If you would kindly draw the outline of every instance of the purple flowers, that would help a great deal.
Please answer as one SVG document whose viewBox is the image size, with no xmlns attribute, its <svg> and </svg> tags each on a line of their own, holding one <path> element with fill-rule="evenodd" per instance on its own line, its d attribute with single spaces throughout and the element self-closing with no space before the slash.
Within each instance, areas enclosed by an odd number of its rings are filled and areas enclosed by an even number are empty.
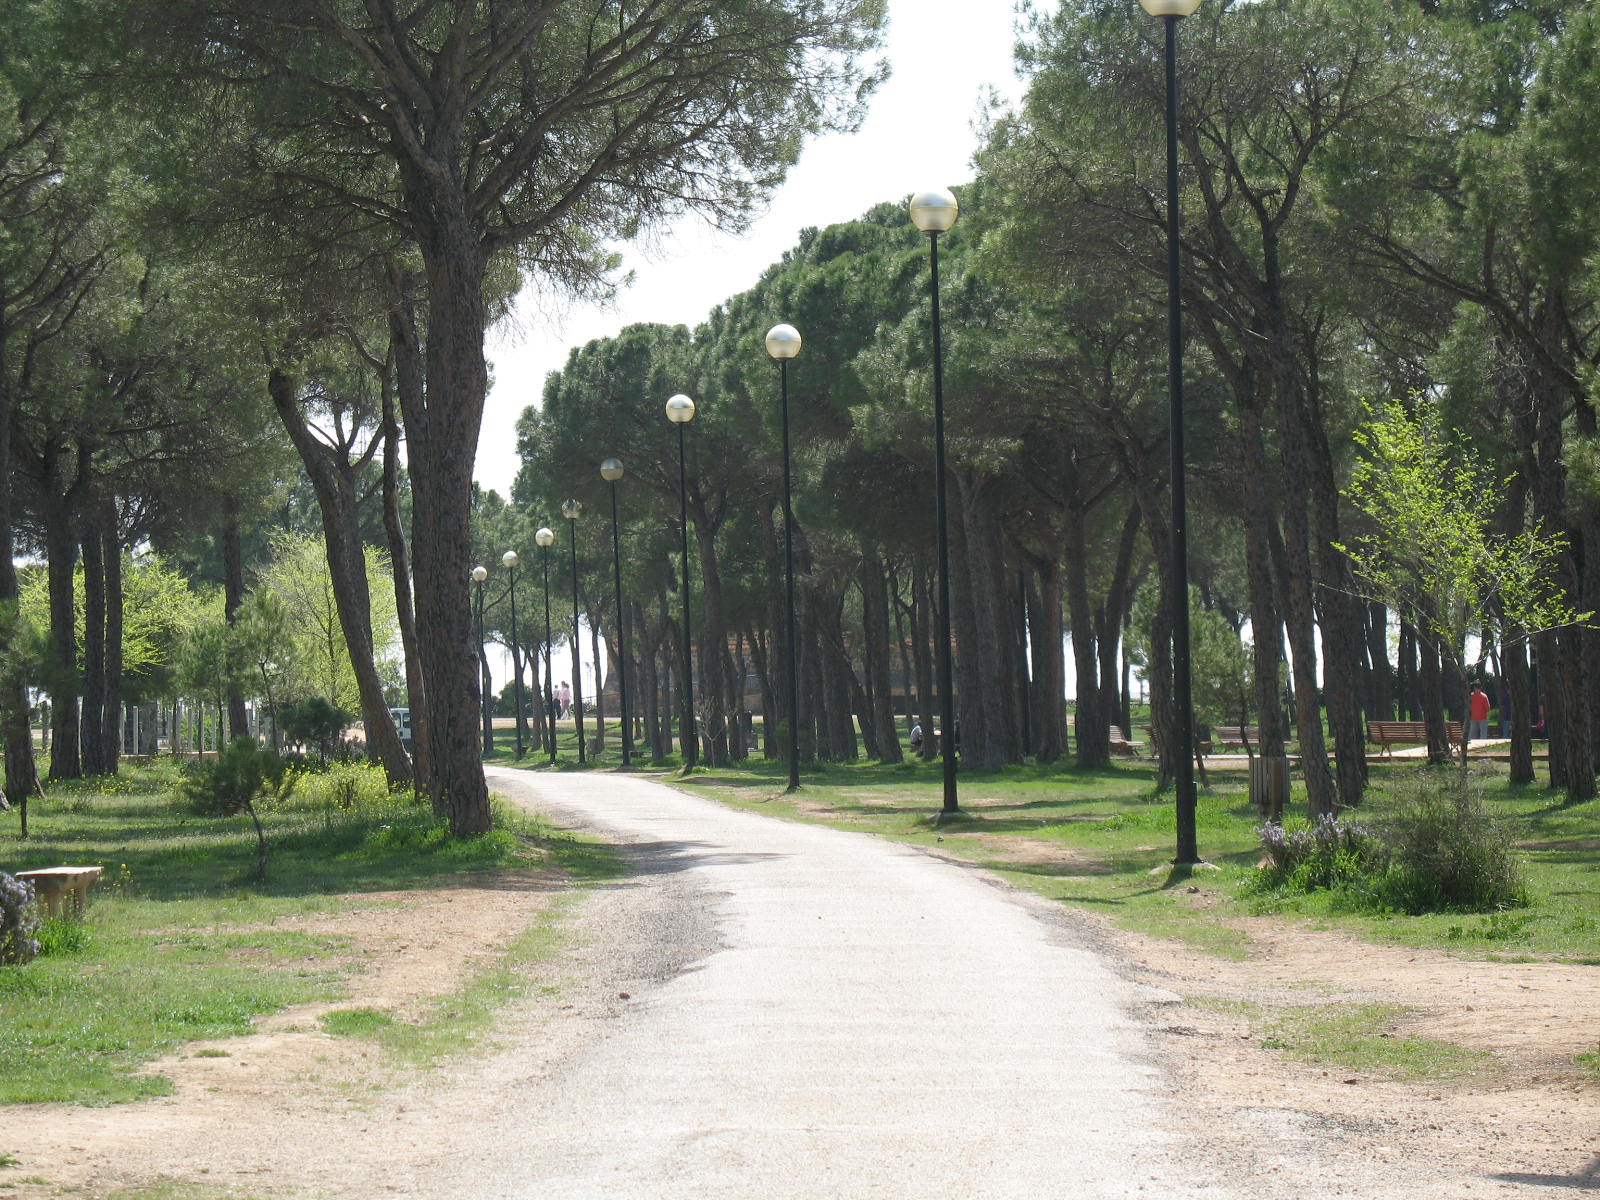
<svg viewBox="0 0 1600 1200">
<path fill-rule="evenodd" d="M 0 871 L 0 965 L 27 963 L 39 953 L 40 945 L 37 935 L 40 921 L 33 885 Z"/>
</svg>

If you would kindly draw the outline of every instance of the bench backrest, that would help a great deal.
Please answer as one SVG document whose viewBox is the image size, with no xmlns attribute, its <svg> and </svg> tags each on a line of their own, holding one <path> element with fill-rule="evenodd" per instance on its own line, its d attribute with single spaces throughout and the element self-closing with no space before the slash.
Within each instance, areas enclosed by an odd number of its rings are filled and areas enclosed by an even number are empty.
<svg viewBox="0 0 1600 1200">
<path fill-rule="evenodd" d="M 1377 742 L 1393 741 L 1422 742 L 1427 741 L 1427 723 L 1423 721 L 1367 721 L 1368 739 Z M 1461 722 L 1447 721 L 1446 726 L 1446 737 L 1452 741 L 1459 741 L 1461 737 Z"/>
</svg>

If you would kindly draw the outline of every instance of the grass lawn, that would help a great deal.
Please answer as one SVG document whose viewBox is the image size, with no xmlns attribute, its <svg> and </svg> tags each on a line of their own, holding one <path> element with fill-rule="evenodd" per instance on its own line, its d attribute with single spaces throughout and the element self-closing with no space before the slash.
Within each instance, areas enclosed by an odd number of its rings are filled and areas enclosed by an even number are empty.
<svg viewBox="0 0 1600 1200">
<path fill-rule="evenodd" d="M 343 996 L 348 972 L 345 940 L 277 927 L 283 917 L 339 912 L 352 894 L 422 888 L 448 876 L 549 863 L 582 878 L 608 877 L 621 869 L 614 855 L 513 814 L 497 814 L 496 832 L 474 840 L 453 839 L 424 807 L 382 793 L 343 809 L 308 791 L 281 805 L 262 806 L 271 846 L 269 883 L 255 882 L 255 835 L 247 816 L 200 817 L 173 791 L 174 765 L 128 768 L 121 778 L 51 786 L 51 798 L 30 805 L 30 839 L 20 841 L 16 813 L 0 816 L 0 870 L 10 872 L 64 863 L 101 865 L 105 870 L 83 926 L 46 927 L 46 944 L 57 948 L 27 964 L 0 968 L 0 1104 L 51 1101 L 111 1103 L 167 1091 L 165 1079 L 137 1073 L 139 1066 L 187 1041 L 247 1033 L 255 1017 L 284 1007 Z M 437 1052 L 487 1005 L 454 1004 L 434 1031 L 417 1031 L 419 1039 Z M 551 935 L 535 931 L 520 949 L 531 956 L 548 947 Z M 340 1032 L 356 1032 L 361 1019 L 349 1016 Z"/>
<path fill-rule="evenodd" d="M 1492 775 L 1486 789 L 1491 811 L 1506 825 L 1525 862 L 1533 900 L 1528 907 L 1487 914 L 1376 915 L 1341 911 L 1336 897 L 1322 893 L 1281 902 L 1246 895 L 1243 885 L 1261 857 L 1245 770 L 1211 770 L 1197 802 L 1199 851 L 1216 870 L 1172 869 L 1175 826 L 1171 792 L 1156 794 L 1153 764 L 1119 761 L 1105 769 L 1026 765 L 994 773 L 963 773 L 960 779 L 962 818 L 940 826 L 930 820 L 941 805 L 940 763 L 848 764 L 805 768 L 800 796 L 784 797 L 785 764 L 754 762 L 739 768 L 696 773 L 679 785 L 742 808 L 869 832 L 938 849 L 984 865 L 1043 895 L 1105 915 L 1123 927 L 1183 940 L 1221 954 L 1241 955 L 1248 950 L 1248 935 L 1216 918 L 1275 912 L 1366 937 L 1486 957 L 1529 958 L 1600 964 L 1600 801 L 1564 806 L 1559 793 L 1511 785 Z M 1387 801 L 1385 785 L 1396 773 L 1419 770 L 1414 760 L 1373 765 L 1371 789 L 1358 816 L 1380 815 Z M 1192 883 L 1217 894 L 1217 902 L 1199 909 L 1178 899 Z"/>
</svg>

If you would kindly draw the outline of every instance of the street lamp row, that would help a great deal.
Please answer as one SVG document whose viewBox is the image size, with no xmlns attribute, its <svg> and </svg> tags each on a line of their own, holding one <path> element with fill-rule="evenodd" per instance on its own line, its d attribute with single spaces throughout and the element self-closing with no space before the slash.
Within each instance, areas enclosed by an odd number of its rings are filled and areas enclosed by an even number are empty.
<svg viewBox="0 0 1600 1200">
<path fill-rule="evenodd" d="M 1165 22 L 1170 443 L 1172 508 L 1172 580 L 1175 591 L 1173 640 L 1178 844 L 1175 862 L 1196 863 L 1193 733 L 1187 582 L 1186 512 L 1182 396 L 1182 345 L 1178 186 L 1176 37 L 1178 21 L 1194 12 L 1202 0 L 1138 0 L 1144 9 Z M 949 551 L 938 238 L 953 228 L 960 213 L 957 199 L 950 190 L 940 189 L 914 195 L 909 206 L 910 221 L 929 238 L 935 465 L 935 501 L 938 554 L 938 680 L 943 788 L 942 819 L 959 813 L 956 756 L 959 730 L 954 715 Z M 804 339 L 792 325 L 781 323 L 769 329 L 763 344 L 780 369 L 785 547 L 788 791 L 799 788 L 798 699 L 796 651 L 791 448 L 787 364 L 800 354 Z M 685 427 L 695 417 L 695 401 L 679 393 L 666 402 L 666 415 L 678 430 L 682 596 L 683 600 L 682 734 L 686 771 L 693 769 L 698 759 L 693 694 Z M 601 475 L 612 487 L 613 552 L 619 637 L 623 627 L 616 483 L 624 475 L 621 461 L 610 457 L 601 464 Z M 574 650 L 575 691 L 579 699 L 579 759 L 584 757 L 578 660 L 578 611 L 575 525 L 583 506 L 574 499 L 563 505 L 563 514 L 573 522 Z M 629 761 L 630 737 L 625 672 L 621 678 L 624 765 Z M 506 553 L 507 566 L 513 567 L 512 637 L 515 642 L 514 552 Z M 480 642 L 482 610 L 481 567 L 472 576 L 479 582 Z M 554 535 L 541 528 L 538 543 L 547 548 Z M 548 565 L 546 561 L 546 601 L 548 610 Z"/>
</svg>

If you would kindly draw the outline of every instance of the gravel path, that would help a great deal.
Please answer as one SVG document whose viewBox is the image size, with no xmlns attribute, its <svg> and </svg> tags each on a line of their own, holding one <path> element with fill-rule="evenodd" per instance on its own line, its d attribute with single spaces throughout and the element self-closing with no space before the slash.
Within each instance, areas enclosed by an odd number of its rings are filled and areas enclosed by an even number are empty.
<svg viewBox="0 0 1600 1200">
<path fill-rule="evenodd" d="M 497 769 L 491 786 L 569 827 L 594 829 L 633 849 L 640 874 L 613 895 L 598 894 L 587 920 L 590 943 L 624 981 L 614 1019 L 590 1025 L 587 1037 L 533 1075 L 486 1095 L 477 1126 L 494 1134 L 435 1160 L 422 1191 L 437 1197 L 762 1197 L 1170 1197 L 1227 1197 L 1228 1191 L 1194 1182 L 1182 1147 L 1169 1131 L 1176 1115 L 1131 1011 L 1160 997 L 1118 977 L 1041 905 L 988 883 L 980 874 L 877 839 L 736 812 L 658 784 L 614 774 L 537 776 Z"/>
</svg>

